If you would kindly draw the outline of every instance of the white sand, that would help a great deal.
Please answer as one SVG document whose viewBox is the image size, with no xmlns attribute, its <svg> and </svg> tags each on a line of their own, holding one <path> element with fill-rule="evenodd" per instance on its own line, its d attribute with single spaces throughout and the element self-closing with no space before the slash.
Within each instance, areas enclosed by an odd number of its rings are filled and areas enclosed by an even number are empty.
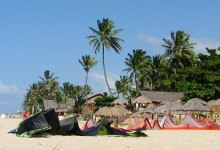
<svg viewBox="0 0 220 150">
<path fill-rule="evenodd" d="M 150 136 L 146 138 L 118 137 L 102 136 L 87 137 L 77 136 L 51 136 L 48 138 L 24 138 L 16 137 L 16 135 L 7 133 L 8 130 L 14 129 L 21 120 L 22 119 L 0 119 L 0 150 L 120 150 L 118 149 L 125 150 L 140 150 L 138 149 L 147 150 L 184 150 L 220 150 L 220 131 L 214 130 L 177 130 L 173 131 L 163 130 L 149 130 L 145 132 Z M 80 121 L 80 125 L 84 124 Z"/>
</svg>

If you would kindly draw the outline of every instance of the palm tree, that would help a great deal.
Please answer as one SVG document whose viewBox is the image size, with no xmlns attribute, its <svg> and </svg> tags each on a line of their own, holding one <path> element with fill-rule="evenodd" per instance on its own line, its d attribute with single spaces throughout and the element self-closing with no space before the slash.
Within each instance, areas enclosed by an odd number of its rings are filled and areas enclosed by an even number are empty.
<svg viewBox="0 0 220 150">
<path fill-rule="evenodd" d="M 53 99 L 53 95 L 54 96 L 56 91 L 58 91 L 59 87 L 59 83 L 55 80 L 59 77 L 54 77 L 53 78 L 54 74 L 53 72 L 51 75 L 49 70 L 46 70 L 44 73 L 44 79 L 43 77 L 39 77 L 41 80 L 41 82 L 38 82 L 43 85 L 43 89 L 44 89 L 47 100 L 50 98 L 51 99 Z"/>
<path fill-rule="evenodd" d="M 38 88 L 37 84 L 33 83 L 33 84 L 29 86 L 29 89 L 27 89 L 27 92 L 25 96 L 24 95 L 25 100 L 27 103 L 27 105 L 31 107 L 31 114 L 34 114 L 35 111 L 39 101 L 37 100 L 39 100 L 39 96 L 37 90 L 38 92 Z"/>
<path fill-rule="evenodd" d="M 84 55 L 86 56 L 82 56 L 82 60 L 78 59 L 79 62 L 83 67 L 86 72 L 86 76 L 85 89 L 86 103 L 87 101 L 87 100 L 88 90 L 87 92 L 88 87 L 87 83 L 88 77 L 88 73 L 90 69 L 91 68 L 95 66 L 96 64 L 97 66 L 98 61 L 95 60 L 95 57 L 91 58 L 90 55 Z M 87 106 L 88 108 L 88 105 Z"/>
<path fill-rule="evenodd" d="M 61 90 L 64 96 L 64 100 L 63 98 L 65 105 L 66 108 L 66 103 L 69 98 L 69 93 L 70 83 L 68 82 L 64 82 L 63 85 L 63 87 L 60 87 Z"/>
<path fill-rule="evenodd" d="M 84 102 L 83 96 L 84 98 L 84 88 L 81 86 L 75 86 L 71 84 L 70 85 L 69 92 L 71 99 L 72 97 L 75 101 L 75 104 L 73 108 L 76 110 L 78 111 L 76 112 L 81 112 L 82 109 L 85 101 Z"/>
<path fill-rule="evenodd" d="M 164 39 L 162 40 L 166 43 L 162 45 L 166 50 L 164 56 L 165 58 L 168 57 L 170 65 L 171 67 L 172 65 L 176 74 L 176 72 L 177 67 L 183 67 L 192 65 L 195 58 L 195 54 L 193 51 L 193 50 L 195 43 L 189 43 L 190 35 L 185 33 L 184 31 L 179 30 L 175 33 L 173 32 L 172 31 L 170 35 L 171 39 Z"/>
<path fill-rule="evenodd" d="M 149 86 L 150 90 L 154 90 L 155 89 L 155 85 L 161 77 L 161 75 L 167 72 L 167 60 L 164 59 L 163 55 L 154 55 L 156 56 L 152 56 L 150 65 L 150 69 L 148 73 L 149 82 Z"/>
<path fill-rule="evenodd" d="M 56 91 L 55 94 L 54 102 L 57 104 L 57 108 L 61 109 L 60 108 L 60 104 L 64 101 L 65 101 L 65 97 L 64 94 L 59 91 Z"/>
<path fill-rule="evenodd" d="M 122 85 L 122 91 L 121 92 L 124 99 L 125 94 L 127 96 L 129 92 L 130 89 L 132 89 L 132 79 L 130 77 L 126 76 L 120 76 L 120 81 Z"/>
<path fill-rule="evenodd" d="M 100 48 L 102 47 L 102 61 L 104 73 L 105 80 L 109 91 L 112 96 L 112 94 L 111 89 L 110 89 L 107 78 L 106 73 L 104 58 L 104 52 L 105 48 L 109 50 L 111 48 L 113 48 L 114 51 L 119 54 L 122 49 L 119 42 L 121 41 L 124 42 L 122 39 L 115 37 L 116 34 L 123 30 L 124 29 L 120 29 L 114 30 L 114 22 L 108 19 L 103 18 L 102 22 L 99 20 L 97 20 L 98 30 L 96 30 L 91 27 L 89 27 L 95 35 L 89 36 L 86 37 L 89 39 L 91 39 L 89 43 L 90 45 L 93 44 L 93 48 L 95 49 L 95 53 L 100 52 Z"/>
<path fill-rule="evenodd" d="M 136 87 L 136 90 L 138 90 L 138 85 L 142 76 L 142 72 L 143 72 L 147 69 L 149 68 L 150 60 L 150 56 L 146 55 L 147 52 L 142 50 L 143 49 L 136 49 L 138 50 L 133 50 L 133 54 L 128 53 L 128 58 L 125 59 L 125 63 L 127 66 L 127 68 L 122 70 L 124 71 L 131 72 L 130 74 L 130 78 L 134 78 Z"/>
<path fill-rule="evenodd" d="M 115 87 L 116 89 L 115 88 L 118 98 L 119 96 L 122 91 L 123 86 L 121 82 L 117 80 L 116 82 L 115 80 Z"/>
</svg>

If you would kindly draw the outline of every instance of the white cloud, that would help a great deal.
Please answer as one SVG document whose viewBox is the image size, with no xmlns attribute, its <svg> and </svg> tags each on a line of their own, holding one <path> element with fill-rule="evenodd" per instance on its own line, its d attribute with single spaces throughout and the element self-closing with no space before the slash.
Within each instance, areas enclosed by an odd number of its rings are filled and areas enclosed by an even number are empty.
<svg viewBox="0 0 220 150">
<path fill-rule="evenodd" d="M 98 90 L 102 92 L 108 92 L 108 89 L 105 81 L 104 74 L 101 74 L 97 72 L 93 71 L 89 73 L 89 78 L 94 82 L 95 82 L 96 85 L 91 86 L 94 87 L 95 90 Z M 121 78 L 117 75 L 110 72 L 107 72 L 107 77 L 110 88 L 114 88 L 115 81 L 120 79 Z"/>
<path fill-rule="evenodd" d="M 20 97 L 21 93 L 20 90 L 16 87 L 17 86 L 13 84 L 7 85 L 6 85 L 2 82 L 0 80 L 0 95 L 4 95 L 2 96 L 6 95 L 17 96 L 19 95 Z"/>
<path fill-rule="evenodd" d="M 216 48 L 220 47 L 220 41 L 217 41 L 210 38 L 197 39 L 192 37 L 191 40 L 191 42 L 196 43 L 195 47 L 194 45 L 194 49 L 196 54 L 200 53 L 207 54 L 206 47 L 212 49 L 218 49 Z"/>
<path fill-rule="evenodd" d="M 150 44 L 151 45 L 155 45 L 153 46 L 160 45 L 162 41 L 162 39 L 156 37 L 145 35 L 147 34 L 144 34 L 140 33 L 142 34 L 137 34 L 137 37 L 142 40 Z"/>
</svg>

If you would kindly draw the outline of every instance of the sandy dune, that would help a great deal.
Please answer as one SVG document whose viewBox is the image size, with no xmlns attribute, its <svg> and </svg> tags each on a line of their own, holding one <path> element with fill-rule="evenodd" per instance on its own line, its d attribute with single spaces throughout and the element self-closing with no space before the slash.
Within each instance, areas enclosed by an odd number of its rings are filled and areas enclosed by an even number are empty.
<svg viewBox="0 0 220 150">
<path fill-rule="evenodd" d="M 145 132 L 150 136 L 146 138 L 121 137 L 99 136 L 92 137 L 70 136 L 50 136 L 47 138 L 21 138 L 17 137 L 13 134 L 8 134 L 7 131 L 15 128 L 22 119 L 0 119 L 0 150 L 120 150 L 118 149 L 125 150 L 123 149 L 130 150 L 146 149 L 163 150 L 188 150 L 186 149 L 195 150 L 220 150 L 220 141 L 219 143 L 220 135 L 220 131 L 214 130 L 195 130 L 179 130 L 175 131 L 161 130 L 149 130 Z M 80 126 L 84 123 L 83 122 L 79 122 Z"/>
</svg>

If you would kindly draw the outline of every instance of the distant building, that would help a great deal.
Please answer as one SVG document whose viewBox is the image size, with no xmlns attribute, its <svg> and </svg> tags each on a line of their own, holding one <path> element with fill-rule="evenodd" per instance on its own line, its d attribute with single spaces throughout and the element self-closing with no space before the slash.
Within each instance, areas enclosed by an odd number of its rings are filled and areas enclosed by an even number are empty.
<svg viewBox="0 0 220 150">
<path fill-rule="evenodd" d="M 140 91 L 140 93 L 139 91 L 135 97 L 135 99 L 132 99 L 132 103 L 136 103 L 134 102 L 139 98 L 137 97 L 142 97 L 142 99 L 145 99 L 147 105 L 151 103 L 153 103 L 157 105 L 157 106 L 161 105 L 159 104 L 166 101 L 174 101 L 172 102 L 179 101 L 184 95 L 184 93 L 182 92 L 169 92 L 153 91 Z"/>
<path fill-rule="evenodd" d="M 85 110 L 88 110 L 86 111 L 92 112 L 95 108 L 95 99 L 99 97 L 102 97 L 104 95 L 100 93 L 95 93 L 97 94 L 88 94 L 87 97 L 87 102 L 85 102 L 84 106 Z M 84 97 L 84 100 L 86 100 L 86 97 Z"/>
<path fill-rule="evenodd" d="M 44 105 L 45 109 L 50 108 L 48 107 L 52 107 L 54 108 L 56 112 L 62 112 L 60 113 L 65 112 L 73 112 L 73 107 L 75 104 L 75 100 L 71 98 L 70 97 L 66 103 L 62 103 L 58 105 L 54 100 L 43 100 Z"/>
</svg>

